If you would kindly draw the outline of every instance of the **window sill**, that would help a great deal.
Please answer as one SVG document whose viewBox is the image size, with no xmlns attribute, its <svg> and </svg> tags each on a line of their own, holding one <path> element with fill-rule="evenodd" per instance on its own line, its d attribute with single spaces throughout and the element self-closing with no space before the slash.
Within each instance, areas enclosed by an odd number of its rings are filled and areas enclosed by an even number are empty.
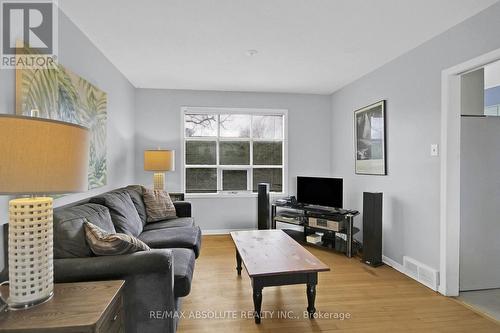
<svg viewBox="0 0 500 333">
<path fill-rule="evenodd" d="M 220 199 L 243 198 L 256 198 L 258 197 L 257 193 L 232 193 L 202 194 L 187 194 L 186 192 L 185 197 L 187 199 Z M 271 193 L 270 196 L 272 198 L 282 197 L 286 196 L 285 193 Z"/>
<path fill-rule="evenodd" d="M 218 194 L 213 193 L 215 194 L 185 194 L 185 198 L 188 199 L 205 199 L 226 198 L 257 198 L 257 194 L 255 193 L 246 193 L 224 194 L 216 193 Z"/>
</svg>

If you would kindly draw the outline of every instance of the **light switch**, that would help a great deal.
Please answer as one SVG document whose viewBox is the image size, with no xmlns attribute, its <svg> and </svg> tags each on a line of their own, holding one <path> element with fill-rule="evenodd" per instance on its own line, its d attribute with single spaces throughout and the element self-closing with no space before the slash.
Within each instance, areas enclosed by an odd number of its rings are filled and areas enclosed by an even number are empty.
<svg viewBox="0 0 500 333">
<path fill-rule="evenodd" d="M 431 156 L 439 156 L 439 153 L 438 144 L 431 144 Z"/>
</svg>

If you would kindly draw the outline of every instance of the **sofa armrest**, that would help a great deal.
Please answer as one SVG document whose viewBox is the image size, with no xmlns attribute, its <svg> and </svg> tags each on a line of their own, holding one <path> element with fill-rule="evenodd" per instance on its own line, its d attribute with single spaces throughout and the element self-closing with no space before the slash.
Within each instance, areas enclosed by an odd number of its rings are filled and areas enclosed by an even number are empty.
<svg viewBox="0 0 500 333">
<path fill-rule="evenodd" d="M 54 276 L 55 282 L 66 282 L 112 280 L 121 279 L 126 281 L 124 289 L 125 332 L 175 332 L 175 325 L 174 316 L 164 315 L 161 319 L 156 316 L 159 310 L 163 314 L 173 314 L 176 310 L 174 291 L 174 281 L 173 258 L 171 250 L 163 249 L 155 249 L 150 251 L 138 252 L 126 255 L 60 259 L 54 259 Z"/>
<path fill-rule="evenodd" d="M 189 202 L 181 201 L 180 201 L 173 202 L 173 203 L 176 209 L 176 213 L 178 217 L 192 217 L 191 207 L 191 203 Z"/>
<path fill-rule="evenodd" d="M 149 251 L 142 251 L 131 254 L 112 256 L 103 256 L 80 258 L 54 259 L 54 273 L 56 282 L 61 282 L 84 281 L 81 279 L 92 280 L 101 280 L 122 279 L 129 275 L 147 274 L 154 273 L 166 273 L 172 269 L 173 263 L 173 257 L 170 250 L 160 249 L 156 249 Z"/>
</svg>

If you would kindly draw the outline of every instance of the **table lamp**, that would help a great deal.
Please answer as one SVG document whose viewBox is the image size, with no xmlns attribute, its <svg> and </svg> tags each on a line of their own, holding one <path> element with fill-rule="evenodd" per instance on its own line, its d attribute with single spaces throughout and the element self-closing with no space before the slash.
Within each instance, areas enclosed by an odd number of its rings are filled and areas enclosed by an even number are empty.
<svg viewBox="0 0 500 333">
<path fill-rule="evenodd" d="M 160 149 L 156 150 L 144 150 L 144 171 L 154 171 L 154 177 L 153 179 L 154 183 L 154 190 L 164 190 L 165 186 L 165 171 L 175 171 L 175 151 L 171 150 L 163 150 Z"/>
<path fill-rule="evenodd" d="M 39 118 L 8 115 L 0 115 L 0 195 L 29 195 L 31 196 L 9 200 L 8 258 L 9 278 L 9 297 L 6 301 L 10 309 L 24 309 L 44 302 L 51 298 L 53 293 L 53 199 L 42 194 L 58 194 L 86 191 L 88 175 L 89 131 L 84 127 L 63 122 Z"/>
</svg>

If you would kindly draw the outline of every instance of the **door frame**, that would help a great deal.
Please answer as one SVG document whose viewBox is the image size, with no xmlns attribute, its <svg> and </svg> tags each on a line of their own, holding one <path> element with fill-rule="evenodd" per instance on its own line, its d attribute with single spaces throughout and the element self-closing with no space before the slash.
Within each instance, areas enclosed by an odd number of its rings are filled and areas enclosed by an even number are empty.
<svg viewBox="0 0 500 333">
<path fill-rule="evenodd" d="M 500 59 L 500 48 L 455 66 L 443 70 L 441 74 L 441 147 L 440 174 L 440 276 L 439 293 L 448 296 L 458 296 L 459 292 L 460 229 L 460 142 L 461 112 L 460 108 L 461 86 L 460 78 L 462 74 L 496 61 Z"/>
</svg>

